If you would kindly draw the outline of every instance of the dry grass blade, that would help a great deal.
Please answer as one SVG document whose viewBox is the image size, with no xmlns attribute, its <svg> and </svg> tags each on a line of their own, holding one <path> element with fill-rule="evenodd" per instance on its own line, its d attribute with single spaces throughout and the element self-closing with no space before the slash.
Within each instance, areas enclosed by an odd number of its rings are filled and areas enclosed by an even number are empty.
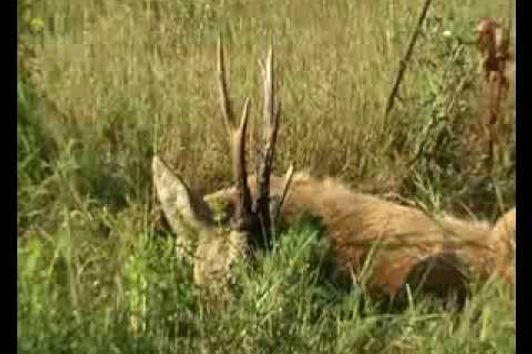
<svg viewBox="0 0 532 354">
<path fill-rule="evenodd" d="M 279 215 L 281 211 L 289 190 L 290 186 L 291 185 L 293 176 L 294 168 L 293 164 L 291 164 L 288 169 L 284 177 L 284 184 L 283 184 L 281 196 L 278 207 L 274 216 L 274 221 L 277 220 Z"/>
</svg>

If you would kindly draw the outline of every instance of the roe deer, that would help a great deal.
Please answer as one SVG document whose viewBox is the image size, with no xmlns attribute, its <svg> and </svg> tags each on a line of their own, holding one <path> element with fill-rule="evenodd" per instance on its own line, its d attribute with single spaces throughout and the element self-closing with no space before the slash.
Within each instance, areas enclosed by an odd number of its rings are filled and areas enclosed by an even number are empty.
<svg viewBox="0 0 532 354">
<path fill-rule="evenodd" d="M 369 295 L 381 294 L 392 298 L 404 290 L 407 283 L 413 285 L 417 282 L 416 274 L 424 273 L 422 281 L 426 290 L 438 292 L 453 290 L 464 291 L 467 278 L 486 279 L 497 273 L 514 282 L 515 259 L 513 246 L 515 231 L 515 208 L 509 212 L 493 227 L 487 223 L 465 221 L 450 217 L 432 217 L 417 209 L 393 203 L 367 194 L 357 193 L 333 178 L 317 179 L 301 173 L 291 174 L 291 168 L 286 178 L 270 176 L 281 110 L 275 95 L 273 71 L 273 56 L 271 46 L 262 74 L 264 82 L 264 139 L 258 176 L 247 176 L 245 153 L 246 133 L 250 99 L 246 99 L 240 123 L 236 122 L 231 102 L 228 96 L 223 49 L 219 38 L 218 45 L 218 79 L 221 109 L 231 144 L 234 186 L 202 197 L 189 188 L 183 179 L 174 173 L 155 155 L 152 166 L 155 189 L 163 211 L 172 229 L 177 234 L 180 250 L 194 252 L 194 279 L 197 284 L 210 286 L 224 284 L 230 276 L 231 265 L 237 257 L 249 255 L 248 250 L 261 245 L 268 245 L 271 224 L 275 224 L 277 215 L 288 223 L 293 223 L 302 212 L 318 217 L 324 227 L 324 236 L 329 240 L 340 272 L 356 279 L 362 276 L 364 264 L 371 258 L 371 270 L 368 274 L 365 289 Z M 212 210 L 221 205 L 230 218 L 228 227 L 216 225 Z M 263 235 L 266 243 L 260 242 Z"/>
</svg>

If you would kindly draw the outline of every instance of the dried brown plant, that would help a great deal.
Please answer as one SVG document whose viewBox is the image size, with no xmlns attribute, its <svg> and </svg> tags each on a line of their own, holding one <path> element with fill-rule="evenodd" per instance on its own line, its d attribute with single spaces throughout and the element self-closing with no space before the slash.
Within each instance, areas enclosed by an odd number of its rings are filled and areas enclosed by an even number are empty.
<svg viewBox="0 0 532 354">
<path fill-rule="evenodd" d="M 507 97 L 509 88 L 509 80 L 506 73 L 507 63 L 510 59 L 510 39 L 509 26 L 503 26 L 493 18 L 488 17 L 480 20 L 476 28 L 478 36 L 477 44 L 482 56 L 481 66 L 484 73 L 487 86 L 488 98 L 487 128 L 488 136 L 488 159 L 490 167 L 493 162 L 494 146 L 496 143 L 496 134 L 495 129 L 500 112 L 501 102 Z"/>
</svg>

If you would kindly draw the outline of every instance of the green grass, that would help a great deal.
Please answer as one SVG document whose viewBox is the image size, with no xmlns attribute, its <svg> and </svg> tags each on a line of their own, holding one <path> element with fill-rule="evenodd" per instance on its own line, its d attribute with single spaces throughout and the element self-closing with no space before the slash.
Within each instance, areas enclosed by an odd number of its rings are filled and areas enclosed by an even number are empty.
<svg viewBox="0 0 532 354">
<path fill-rule="evenodd" d="M 171 237 L 158 229 L 150 180 L 150 158 L 156 151 L 198 189 L 207 192 L 229 185 L 230 175 L 227 139 L 218 109 L 214 72 L 216 42 L 219 31 L 224 35 L 230 60 L 231 92 L 239 107 L 248 93 L 253 96 L 252 117 L 260 117 L 261 88 L 257 60 L 264 57 L 273 37 L 283 114 L 275 170 L 281 175 L 291 163 L 317 176 L 336 176 L 357 189 L 379 194 L 393 193 L 414 201 L 432 211 L 446 211 L 493 220 L 515 202 L 515 98 L 513 90 L 502 110 L 494 168 L 489 172 L 485 162 L 486 143 L 482 133 L 486 101 L 475 48 L 467 43 L 475 39 L 472 29 L 480 16 L 509 14 L 509 1 L 434 2 L 407 71 L 394 112 L 385 119 L 384 106 L 423 1 L 384 1 L 209 1 L 130 0 L 116 1 L 19 0 L 19 64 L 17 94 L 18 250 L 19 278 L 18 341 L 20 352 L 257 352 L 279 350 L 289 352 L 513 352 L 515 348 L 515 302 L 498 282 L 479 289 L 463 313 L 433 309 L 417 298 L 405 312 L 393 315 L 366 301 L 356 289 L 347 290 L 325 282 L 315 251 L 321 247 L 314 227 L 294 224 L 273 254 L 262 257 L 254 270 L 240 264 L 232 298 L 214 300 L 191 283 L 191 266 L 175 258 Z"/>
<path fill-rule="evenodd" d="M 515 324 L 513 316 L 514 305 L 504 287 L 494 282 L 478 290 L 464 312 L 451 312 L 431 307 L 424 301 L 414 302 L 402 313 L 386 313 L 377 304 L 367 303 L 358 288 L 349 290 L 336 286 L 321 275 L 318 234 L 313 227 L 304 224 L 285 233 L 276 249 L 270 254 L 260 256 L 254 269 L 243 263 L 236 265 L 236 280 L 229 295 L 224 293 L 210 294 L 191 284 L 191 265 L 176 259 L 170 239 L 150 238 L 149 231 L 127 227 L 132 215 L 122 215 L 112 220 L 115 230 L 110 238 L 98 238 L 94 235 L 84 235 L 68 224 L 56 235 L 27 240 L 19 250 L 20 273 L 19 278 L 19 349 L 23 352 L 157 352 L 283 352 L 424 352 L 450 353 L 455 352 L 502 353 L 515 351 Z"/>
</svg>

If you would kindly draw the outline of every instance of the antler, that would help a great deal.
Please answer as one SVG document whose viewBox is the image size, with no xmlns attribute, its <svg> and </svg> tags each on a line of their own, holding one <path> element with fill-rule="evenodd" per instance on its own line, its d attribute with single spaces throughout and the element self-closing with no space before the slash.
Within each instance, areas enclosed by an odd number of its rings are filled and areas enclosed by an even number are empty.
<svg viewBox="0 0 532 354">
<path fill-rule="evenodd" d="M 236 188 L 235 212 L 231 221 L 231 227 L 236 230 L 248 232 L 257 236 L 261 230 L 268 244 L 272 221 L 270 213 L 270 179 L 280 118 L 280 105 L 275 99 L 275 93 L 273 69 L 273 52 L 271 44 L 265 65 L 261 72 L 264 80 L 263 142 L 257 179 L 257 200 L 252 201 L 250 190 L 247 179 L 246 156 L 246 148 L 245 144 L 250 101 L 249 96 L 245 102 L 241 119 L 237 126 L 228 92 L 225 70 L 223 50 L 220 36 L 218 40 L 218 77 L 220 101 L 223 116 L 230 138 L 232 154 L 233 176 Z"/>
<path fill-rule="evenodd" d="M 260 220 L 262 229 L 266 235 L 269 231 L 271 226 L 270 203 L 270 179 L 275 150 L 275 146 L 279 127 L 280 117 L 280 103 L 275 101 L 275 92 L 273 70 L 273 50 L 271 44 L 270 47 L 265 67 L 261 66 L 261 72 L 263 79 L 264 94 L 263 113 L 263 146 L 261 152 L 261 158 L 257 181 L 258 183 L 257 197 L 254 208 Z"/>
<path fill-rule="evenodd" d="M 247 175 L 245 151 L 245 145 L 247 126 L 249 115 L 250 96 L 246 98 L 241 119 L 238 127 L 235 119 L 231 101 L 227 93 L 227 86 L 225 70 L 223 50 L 220 35 L 218 40 L 218 71 L 217 69 L 219 87 L 220 103 L 224 120 L 230 139 L 232 158 L 233 176 L 236 189 L 235 213 L 231 221 L 231 228 L 242 231 L 253 229 L 254 220 L 254 216 L 252 212 L 252 204 L 251 195 L 247 179 Z"/>
</svg>

